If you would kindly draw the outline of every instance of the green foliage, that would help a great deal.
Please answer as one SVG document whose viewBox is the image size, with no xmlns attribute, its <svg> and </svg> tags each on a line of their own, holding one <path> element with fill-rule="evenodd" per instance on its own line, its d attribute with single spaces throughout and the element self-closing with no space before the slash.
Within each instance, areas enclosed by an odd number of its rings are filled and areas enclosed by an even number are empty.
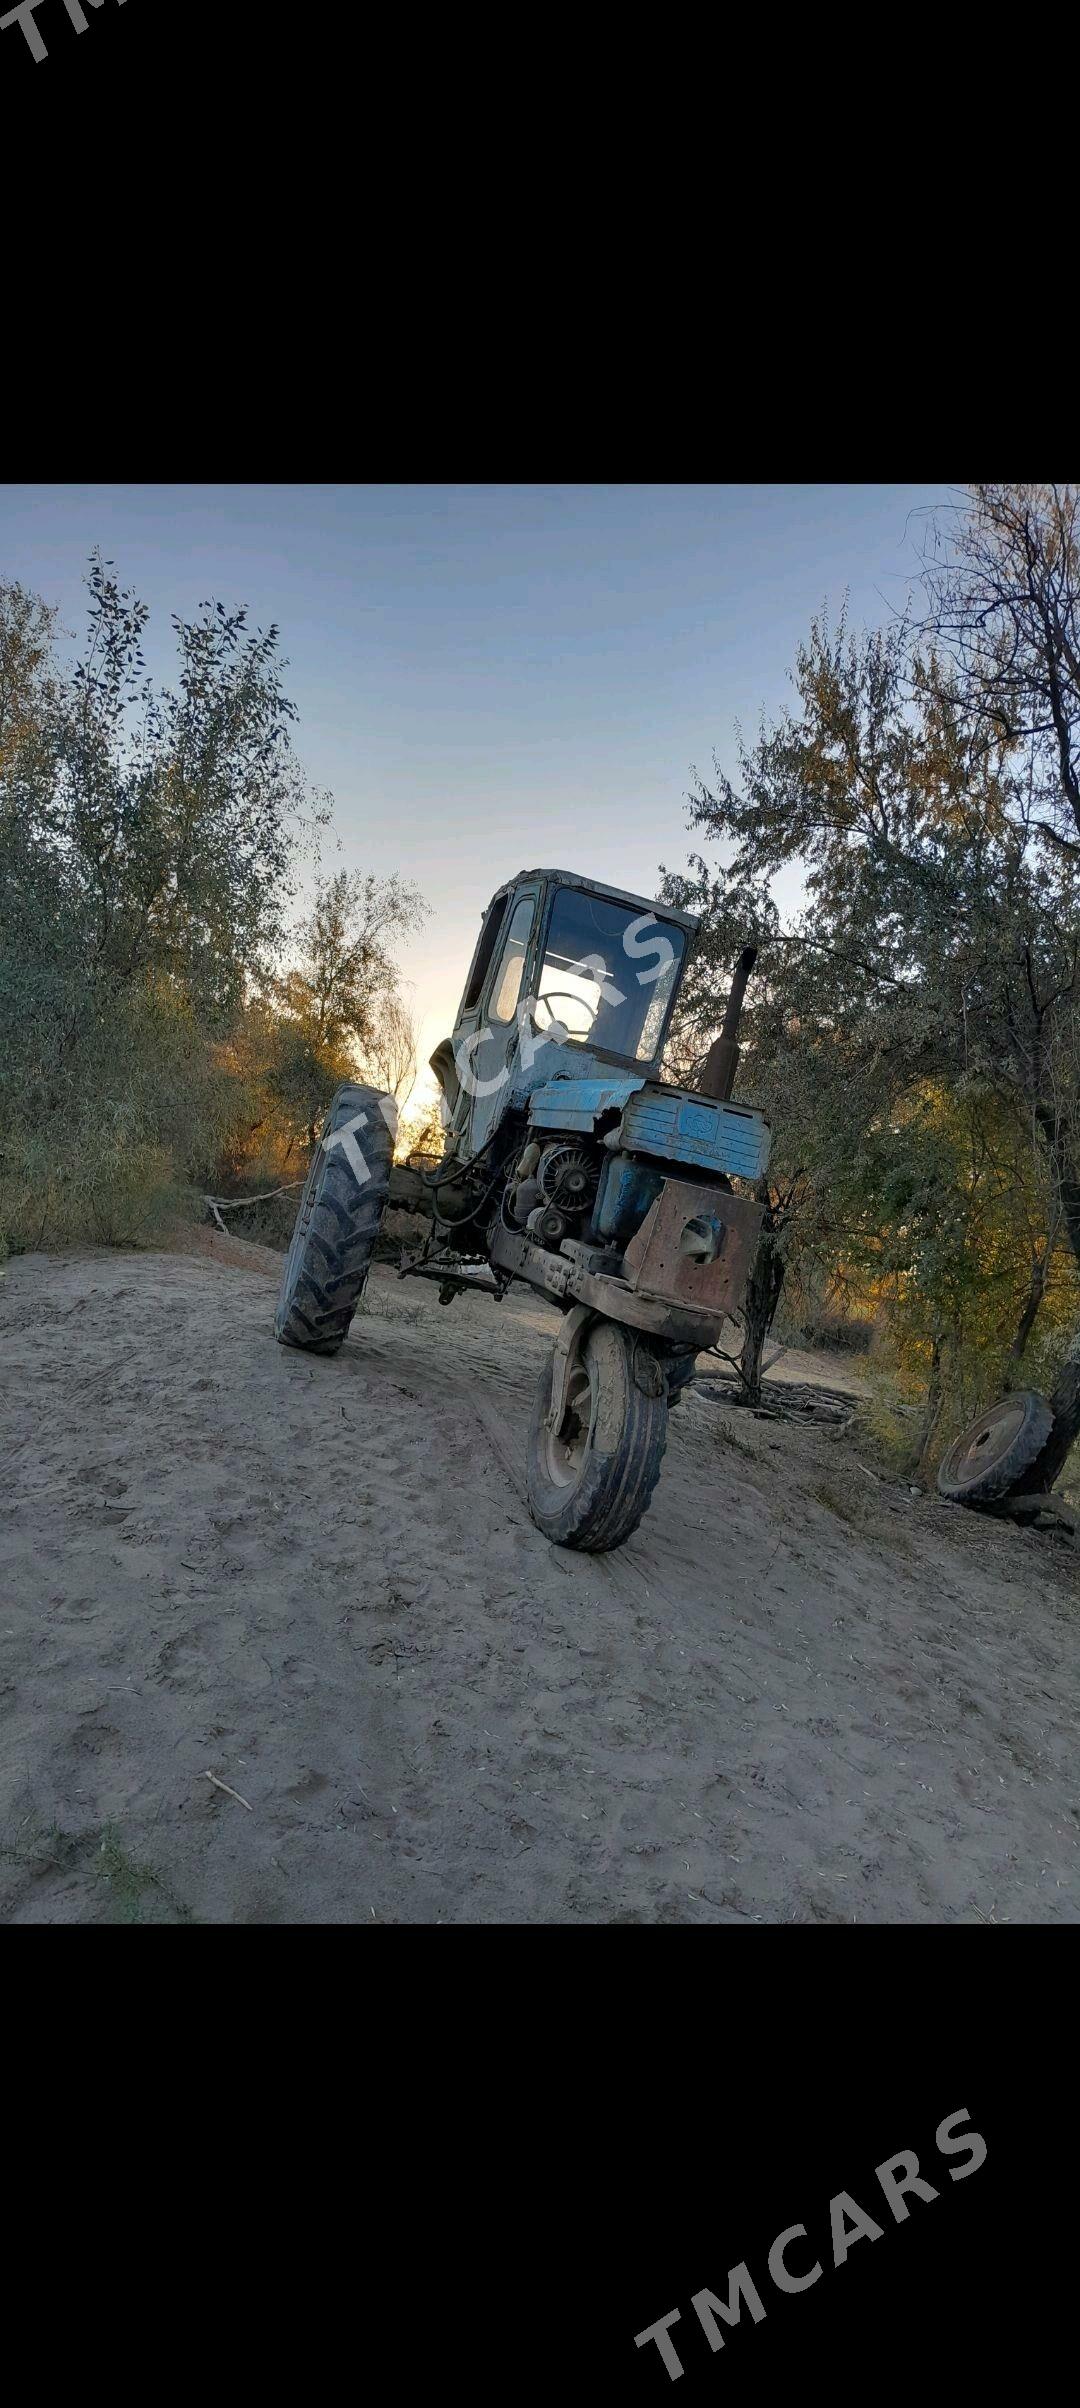
<svg viewBox="0 0 1080 2408">
<path fill-rule="evenodd" d="M 1080 729 L 1080 506 L 1074 489 L 977 489 L 968 514 L 928 573 L 926 617 L 858 634 L 820 618 L 796 658 L 793 707 L 738 746 L 737 774 L 696 781 L 690 822 L 721 850 L 722 870 L 694 852 L 685 873 L 665 875 L 665 898 L 703 914 L 703 940 L 686 989 L 675 1043 L 685 1061 L 703 1058 L 740 945 L 756 938 L 762 951 L 744 1015 L 741 1090 L 770 1113 L 776 1140 L 765 1202 L 788 1273 L 803 1289 L 852 1294 L 878 1313 L 901 1372 L 917 1368 L 929 1408 L 922 1452 L 949 1419 L 1014 1379 L 1036 1320 L 1061 1334 L 1077 1310 L 1080 1249 L 1080 795 L 1075 753 Z M 778 873 L 795 868 L 804 880 L 803 906 L 783 925 L 772 888 Z"/>
<path fill-rule="evenodd" d="M 18 585 L 0 586 L 0 1243 L 9 1248 L 92 1240 L 137 1243 L 163 1222 L 186 1190 L 237 1172 L 254 1147 L 278 1160 L 305 1142 L 339 1079 L 353 1072 L 357 1042 L 378 1026 L 377 996 L 395 985 L 389 942 L 416 921 L 420 900 L 403 882 L 342 875 L 317 888 L 314 910 L 295 939 L 289 916 L 301 858 L 329 813 L 325 801 L 310 802 L 289 736 L 295 713 L 283 690 L 277 629 L 248 631 L 245 612 L 207 603 L 193 622 L 173 621 L 179 662 L 175 690 L 150 683 L 140 647 L 147 611 L 96 554 L 89 567 L 89 643 L 70 673 L 56 664 L 54 614 Z M 283 977 L 276 966 L 288 941 L 300 944 L 293 970 Z"/>
<path fill-rule="evenodd" d="M 189 1924 L 192 1920 L 191 1910 L 173 1894 L 170 1886 L 154 1867 L 135 1858 L 123 1844 L 115 1826 L 108 1824 L 103 1829 L 93 1866 L 96 1877 L 102 1885 L 107 1903 L 108 1919 L 122 1924 L 167 1923 Z"/>
</svg>

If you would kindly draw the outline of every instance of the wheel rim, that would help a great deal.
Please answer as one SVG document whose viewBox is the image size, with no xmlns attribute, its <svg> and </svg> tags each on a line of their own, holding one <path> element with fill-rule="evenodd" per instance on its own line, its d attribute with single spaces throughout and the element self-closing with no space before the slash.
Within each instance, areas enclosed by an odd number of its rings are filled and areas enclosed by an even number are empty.
<svg viewBox="0 0 1080 2408">
<path fill-rule="evenodd" d="M 1002 1399 L 957 1439 L 949 1451 L 942 1468 L 950 1483 L 965 1486 L 989 1475 L 1009 1452 L 1026 1419 L 1026 1407 L 1023 1397 Z"/>
<path fill-rule="evenodd" d="M 555 1434 L 545 1425 L 541 1448 L 545 1473 L 553 1486 L 569 1491 L 580 1482 L 591 1437 L 595 1410 L 595 1387 L 588 1365 L 579 1358 L 572 1368 L 567 1390 L 566 1405 L 559 1434 Z"/>
</svg>

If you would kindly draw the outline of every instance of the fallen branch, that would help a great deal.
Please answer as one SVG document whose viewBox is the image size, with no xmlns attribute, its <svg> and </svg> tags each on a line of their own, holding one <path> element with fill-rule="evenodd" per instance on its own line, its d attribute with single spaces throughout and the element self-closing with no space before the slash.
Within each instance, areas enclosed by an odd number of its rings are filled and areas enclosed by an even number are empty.
<svg viewBox="0 0 1080 2408">
<path fill-rule="evenodd" d="M 262 1193 L 231 1200 L 204 1195 L 204 1201 L 211 1209 L 222 1227 L 219 1210 L 234 1211 L 303 1187 L 307 1183 L 303 1178 Z"/>
<path fill-rule="evenodd" d="M 207 1778 L 215 1787 L 231 1797 L 250 1813 L 253 1809 L 248 1801 L 238 1792 L 228 1784 L 222 1780 L 212 1771 L 206 1770 L 203 1777 Z"/>
</svg>

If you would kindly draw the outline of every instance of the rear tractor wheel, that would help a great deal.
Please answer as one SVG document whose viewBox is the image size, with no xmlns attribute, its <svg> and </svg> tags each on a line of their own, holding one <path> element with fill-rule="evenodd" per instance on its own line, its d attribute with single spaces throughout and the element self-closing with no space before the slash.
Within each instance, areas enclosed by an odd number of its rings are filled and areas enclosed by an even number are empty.
<svg viewBox="0 0 1080 2408">
<path fill-rule="evenodd" d="M 284 1269 L 274 1324 L 279 1341 L 314 1353 L 333 1354 L 340 1349 L 363 1291 L 387 1200 L 393 1147 L 392 1100 L 365 1086 L 348 1083 L 335 1093 L 305 1187 Z"/>
<path fill-rule="evenodd" d="M 589 1552 L 607 1551 L 623 1543 L 637 1527 L 649 1503 L 659 1475 L 667 1433 L 668 1400 L 665 1370 L 645 1339 L 616 1323 L 593 1319 L 569 1345 L 562 1408 L 554 1428 L 551 1415 L 553 1377 L 563 1372 L 557 1361 L 562 1339 L 540 1377 L 528 1445 L 527 1488 L 530 1516 L 551 1542 Z"/>
<path fill-rule="evenodd" d="M 1045 1398 L 1035 1391 L 1016 1391 L 994 1404 L 954 1441 L 942 1460 L 937 1475 L 937 1491 L 947 1499 L 974 1507 L 1003 1500 L 1034 1466 L 1053 1428 L 1053 1411 Z"/>
</svg>

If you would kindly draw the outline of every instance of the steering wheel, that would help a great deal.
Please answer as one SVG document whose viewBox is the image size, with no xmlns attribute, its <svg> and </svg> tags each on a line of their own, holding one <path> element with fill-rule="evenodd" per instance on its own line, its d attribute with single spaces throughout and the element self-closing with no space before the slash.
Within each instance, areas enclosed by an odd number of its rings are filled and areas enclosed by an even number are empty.
<svg viewBox="0 0 1080 2408">
<path fill-rule="evenodd" d="M 554 1000 L 570 1001 L 572 1005 L 589 1013 L 587 1029 L 581 1032 L 567 1031 L 568 1035 L 589 1033 L 596 1020 L 598 1007 L 591 1007 L 584 997 L 559 990 L 550 990 L 534 1000 L 533 1007 L 534 1018 L 538 1013 L 541 1005 L 547 1006 L 549 1018 L 546 1024 L 541 1024 L 541 1034 L 556 1024 L 566 1027 L 567 1023 L 559 1021 L 551 1008 Z"/>
</svg>

